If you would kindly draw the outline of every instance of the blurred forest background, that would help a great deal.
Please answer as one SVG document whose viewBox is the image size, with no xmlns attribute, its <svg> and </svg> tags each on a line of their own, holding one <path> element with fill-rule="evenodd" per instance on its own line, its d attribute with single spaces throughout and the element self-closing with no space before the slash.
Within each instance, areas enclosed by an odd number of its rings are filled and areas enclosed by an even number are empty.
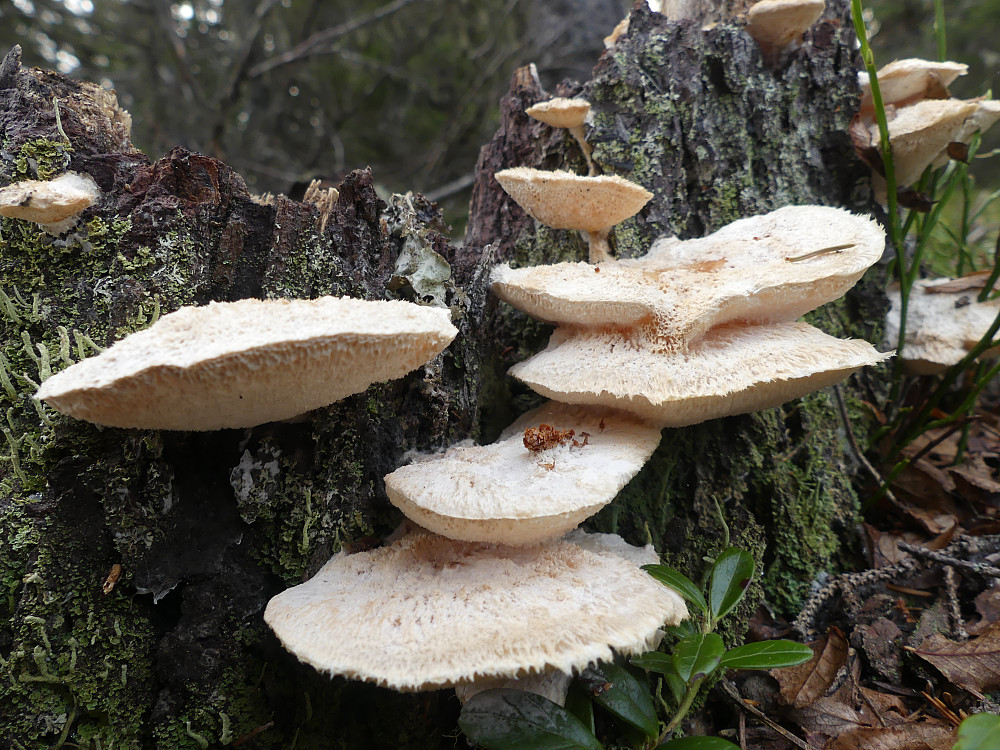
<svg viewBox="0 0 1000 750">
<path fill-rule="evenodd" d="M 565 78 L 586 79 L 603 48 L 603 40 L 631 4 L 618 0 L 285 0 L 0 0 L 0 54 L 20 42 L 25 64 L 49 68 L 117 90 L 119 101 L 133 116 L 133 142 L 154 160 L 176 144 L 223 159 L 244 175 L 253 192 L 284 192 L 296 198 L 310 178 L 336 179 L 352 169 L 369 165 L 385 191 L 417 190 L 445 205 L 447 220 L 462 228 L 477 152 L 497 127 L 498 103 L 515 68 L 534 60 L 546 88 Z M 970 64 L 970 74 L 952 87 L 956 97 L 979 96 L 1000 84 L 1000 0 L 945 2 L 949 58 Z M 865 5 L 879 65 L 901 56 L 936 57 L 933 0 L 879 0 Z M 996 184 L 995 175 L 982 170 L 980 182 Z M 995 135 L 981 150 L 995 147 Z"/>
</svg>

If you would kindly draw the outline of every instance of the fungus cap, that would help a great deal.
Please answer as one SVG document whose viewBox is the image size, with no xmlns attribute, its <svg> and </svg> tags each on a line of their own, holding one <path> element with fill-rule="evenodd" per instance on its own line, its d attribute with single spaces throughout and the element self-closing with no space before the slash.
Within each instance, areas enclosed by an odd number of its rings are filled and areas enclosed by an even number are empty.
<svg viewBox="0 0 1000 750">
<path fill-rule="evenodd" d="M 591 108 L 590 102 L 581 98 L 568 98 L 558 97 L 549 100 L 540 102 L 525 110 L 529 116 L 553 127 L 569 129 L 582 126 Z"/>
<path fill-rule="evenodd" d="M 747 12 L 747 31 L 758 43 L 778 47 L 784 47 L 799 39 L 807 29 L 817 21 L 825 10 L 825 0 L 761 0 L 752 5 Z"/>
<path fill-rule="evenodd" d="M 883 105 L 903 106 L 927 98 L 947 98 L 947 86 L 960 76 L 966 75 L 968 68 L 966 64 L 944 61 L 931 61 L 915 58 L 894 61 L 884 66 L 876 73 Z M 866 75 L 860 78 L 862 93 L 861 110 L 863 114 L 871 111 L 873 107 L 870 82 Z"/>
<path fill-rule="evenodd" d="M 618 176 L 581 176 L 563 171 L 546 171 L 523 167 L 518 167 L 498 172 L 494 175 L 505 191 L 532 217 L 547 226 L 559 229 L 573 229 L 599 233 L 636 214 L 654 195 L 638 185 Z"/>
<path fill-rule="evenodd" d="M 35 397 L 72 416 L 108 426 L 156 429 L 203 430 L 244 427 L 290 418 L 364 390 L 370 383 L 402 377 L 443 350 L 457 333 L 446 311 L 405 302 L 325 297 L 313 300 L 248 300 L 183 308 L 160 319 L 150 328 L 130 335 L 95 357 L 88 358 L 44 381 Z"/>
<path fill-rule="evenodd" d="M 658 639 L 661 625 L 677 623 L 688 614 L 680 596 L 613 552 L 595 553 L 561 539 L 524 547 L 461 542 L 418 529 L 386 547 L 352 555 L 337 554 L 312 580 L 279 594 L 269 602 L 264 617 L 288 651 L 320 671 L 407 691 L 455 686 L 486 677 L 520 677 L 550 669 L 571 673 L 596 660 L 612 658 L 612 650 L 626 654 L 644 651 Z"/>
<path fill-rule="evenodd" d="M 511 368 L 510 373 L 542 395 L 565 402 L 609 406 L 629 411 L 664 427 L 686 426 L 710 419 L 770 408 L 840 381 L 862 366 L 874 364 L 887 358 L 865 341 L 836 339 L 802 322 L 717 326 L 682 353 L 670 348 L 650 325 L 631 329 L 558 327 L 545 350 Z"/>
<path fill-rule="evenodd" d="M 502 434 L 498 442 L 486 446 L 452 447 L 445 454 L 399 468 L 384 478 L 388 497 L 406 516 L 427 529 L 451 538 L 469 541 L 523 545 L 562 535 L 611 502 L 624 485 L 641 469 L 660 441 L 660 429 L 630 414 L 609 409 L 581 407 L 552 402 L 523 415 Z M 535 430 L 545 424 L 564 434 L 563 440 L 549 440 L 550 446 L 534 451 L 526 447 L 526 430 Z"/>
<path fill-rule="evenodd" d="M 962 287 L 961 279 L 940 278 L 916 280 L 908 299 L 906 337 L 900 355 L 908 372 L 920 375 L 938 374 L 961 361 L 985 334 L 1000 311 L 1000 298 L 981 302 L 977 301 L 978 288 Z M 891 343 L 898 342 L 900 314 L 900 292 L 897 284 L 886 290 L 891 306 L 886 318 L 886 338 Z M 1000 347 L 992 347 L 983 353 L 980 358 L 991 358 L 1000 355 Z"/>
<path fill-rule="evenodd" d="M 591 326 L 609 324 L 629 326 L 654 317 L 663 331 L 687 342 L 716 325 L 737 319 L 756 321 L 791 320 L 842 295 L 883 255 L 885 233 L 874 220 L 840 209 L 817 206 L 790 206 L 765 214 L 739 220 L 702 239 L 679 241 L 673 238 L 658 240 L 646 256 L 633 260 L 617 260 L 599 264 L 569 263 L 514 269 L 502 264 L 493 271 L 493 291 L 503 300 L 537 318 L 551 322 Z"/>
<path fill-rule="evenodd" d="M 95 181 L 88 175 L 72 172 L 67 172 L 51 180 L 45 181 L 28 180 L 12 184 L 0 190 L 0 215 L 29 221 L 44 225 L 59 225 L 62 230 L 69 226 L 61 226 L 95 203 L 100 193 Z"/>
<path fill-rule="evenodd" d="M 967 101 L 952 99 L 924 100 L 897 110 L 888 123 L 889 136 L 892 147 L 896 181 L 899 186 L 911 185 L 918 180 L 926 167 L 936 160 L 947 148 L 949 143 L 961 139 L 965 122 L 979 111 L 980 104 L 978 100 Z M 877 124 L 873 124 L 870 129 L 873 146 L 879 146 L 880 140 Z"/>
</svg>

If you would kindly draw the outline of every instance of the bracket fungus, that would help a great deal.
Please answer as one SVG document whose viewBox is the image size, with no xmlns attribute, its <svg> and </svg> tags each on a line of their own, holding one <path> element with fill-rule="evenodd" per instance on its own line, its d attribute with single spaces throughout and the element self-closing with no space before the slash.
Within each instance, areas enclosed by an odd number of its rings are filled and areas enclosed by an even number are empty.
<svg viewBox="0 0 1000 750">
<path fill-rule="evenodd" d="M 515 545 L 531 544 L 567 532 L 611 502 L 624 485 L 642 468 L 660 442 L 660 428 L 626 413 L 551 402 L 525 414 L 505 430 L 498 441 L 492 445 L 450 448 L 445 454 L 399 468 L 384 478 L 389 499 L 409 518 L 427 529 L 454 539 Z M 536 425 L 549 428 L 556 438 L 527 447 Z"/>
<path fill-rule="evenodd" d="M 325 297 L 313 300 L 247 300 L 182 308 L 163 317 L 149 328 L 126 337 L 98 355 L 82 361 L 45 380 L 34 397 L 71 416 L 109 426 L 154 429 L 199 430 L 246 427 L 296 416 L 366 389 L 372 383 L 401 377 L 441 352 L 458 333 L 445 310 L 396 301 L 369 301 L 347 298 Z"/>
<path fill-rule="evenodd" d="M 908 298 L 905 340 L 900 355 L 909 373 L 920 375 L 938 374 L 962 360 L 987 332 L 1000 310 L 1000 298 L 980 302 L 976 299 L 979 289 L 975 284 L 970 285 L 967 279 L 940 278 L 916 280 Z M 898 285 L 893 285 L 886 291 L 891 306 L 886 318 L 886 337 L 891 342 L 897 341 L 899 336 L 901 297 Z M 1000 345 L 986 350 L 980 357 L 986 359 L 1000 356 Z"/>
<path fill-rule="evenodd" d="M 802 36 L 822 15 L 825 9 L 825 0 L 761 0 L 751 5 L 747 12 L 747 31 L 760 45 L 765 57 L 772 57 L 799 40 Z"/>
<path fill-rule="evenodd" d="M 715 327 L 682 352 L 663 342 L 663 333 L 651 326 L 639 326 L 632 329 L 558 327 L 545 350 L 511 368 L 510 374 L 547 397 L 570 403 L 608 406 L 632 412 L 663 427 L 680 427 L 716 418 L 770 408 L 838 382 L 863 366 L 875 364 L 887 358 L 863 340 L 839 340 L 801 322 L 754 325 L 731 324 Z"/>
<path fill-rule="evenodd" d="M 72 172 L 67 172 L 51 180 L 45 181 L 28 180 L 16 183 L 0 189 L 0 216 L 25 220 L 38 224 L 49 234 L 60 234 L 73 226 L 79 214 L 97 202 L 100 192 L 96 183 L 89 175 Z"/>
<path fill-rule="evenodd" d="M 558 97 L 546 101 L 540 102 L 526 109 L 525 113 L 531 117 L 555 128 L 566 129 L 577 142 L 586 160 L 589 175 L 596 175 L 597 169 L 591 157 L 592 147 L 587 143 L 583 127 L 591 108 L 590 102 L 581 98 L 566 98 Z"/>
<path fill-rule="evenodd" d="M 647 255 L 637 259 L 613 260 L 594 266 L 582 263 L 567 263 L 514 269 L 502 264 L 493 272 L 493 290 L 499 298 L 541 320 L 563 324 L 632 326 L 652 319 L 678 341 L 688 341 L 717 325 L 734 320 L 752 321 L 791 320 L 846 293 L 881 255 L 884 248 L 884 231 L 872 220 L 841 209 L 817 206 L 791 206 L 731 223 L 705 238 L 680 241 L 672 237 L 658 240 Z"/>
<path fill-rule="evenodd" d="M 950 97 L 947 87 L 960 76 L 966 75 L 968 68 L 966 64 L 944 61 L 930 61 L 917 58 L 908 58 L 891 62 L 877 71 L 877 77 L 881 98 L 884 106 L 902 107 L 926 99 L 946 99 Z M 860 112 L 861 116 L 871 120 L 873 114 L 873 104 L 869 77 L 865 71 L 860 71 L 859 75 L 862 97 Z"/>
<path fill-rule="evenodd" d="M 613 651 L 625 654 L 641 652 L 657 642 L 662 624 L 677 624 L 687 613 L 681 597 L 617 554 L 590 550 L 560 539 L 523 547 L 455 541 L 416 528 L 389 546 L 351 555 L 337 554 L 311 580 L 283 592 L 269 601 L 264 618 L 287 649 L 319 671 L 377 683 L 406 692 L 461 685 L 482 678 L 515 678 L 552 669 L 570 673 L 594 661 L 611 658 Z"/>
<path fill-rule="evenodd" d="M 608 237 L 611 228 L 616 224 L 638 213 L 653 196 L 651 192 L 619 176 L 581 176 L 559 170 L 553 172 L 521 167 L 499 171 L 494 176 L 511 198 L 533 218 L 545 225 L 558 229 L 576 229 L 587 233 L 590 263 L 611 259 Z"/>
</svg>

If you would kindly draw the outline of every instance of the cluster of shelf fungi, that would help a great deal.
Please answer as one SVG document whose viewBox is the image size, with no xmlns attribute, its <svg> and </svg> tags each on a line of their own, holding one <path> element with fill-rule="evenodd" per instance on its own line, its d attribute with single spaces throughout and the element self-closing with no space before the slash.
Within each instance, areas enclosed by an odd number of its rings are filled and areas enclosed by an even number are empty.
<svg viewBox="0 0 1000 750">
<path fill-rule="evenodd" d="M 887 357 L 863 341 L 836 339 L 797 319 L 846 293 L 882 254 L 885 234 L 871 219 L 830 207 L 793 206 L 735 222 L 702 239 L 660 238 L 642 258 L 616 260 L 608 239 L 615 225 L 640 211 L 653 194 L 620 176 L 602 176 L 584 136 L 589 103 L 576 99 L 540 102 L 528 114 L 571 133 L 587 163 L 587 175 L 516 168 L 495 175 L 502 186 L 533 219 L 552 228 L 580 230 L 588 239 L 589 261 L 523 268 L 496 267 L 492 281 L 497 297 L 556 328 L 546 349 L 512 368 L 511 374 L 551 401 L 517 419 L 492 445 L 456 445 L 443 453 L 419 457 L 385 477 L 386 495 L 409 520 L 379 549 L 335 555 L 312 579 L 271 599 L 264 616 L 286 648 L 319 670 L 406 691 L 456 686 L 464 698 L 487 687 L 517 683 L 560 700 L 571 674 L 598 660 L 655 648 L 663 628 L 687 616 L 681 597 L 646 575 L 639 566 L 659 560 L 651 546 L 636 549 L 616 536 L 584 533 L 576 527 L 613 500 L 656 450 L 662 429 L 775 406 L 831 384 Z M 326 297 L 313 300 L 247 300 L 179 310 L 42 382 L 36 396 L 61 412 L 99 424 L 142 429 L 209 430 L 252 426 L 292 418 L 421 367 L 442 352 L 457 334 L 446 309 L 409 303 Z M 99 197 L 93 179 L 68 172 L 48 182 L 19 183 L 0 191 L 0 214 L 37 224 L 57 235 Z M 802 31 L 754 33 L 771 56 L 779 55 Z M 811 24 L 822 11 L 822 1 L 797 12 Z M 967 120 L 985 107 L 965 108 Z"/>
</svg>

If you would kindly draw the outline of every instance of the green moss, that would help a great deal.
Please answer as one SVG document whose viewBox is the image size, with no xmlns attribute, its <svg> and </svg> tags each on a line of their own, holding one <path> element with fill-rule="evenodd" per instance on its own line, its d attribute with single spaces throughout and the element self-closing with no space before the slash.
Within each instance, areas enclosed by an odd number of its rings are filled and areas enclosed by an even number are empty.
<svg viewBox="0 0 1000 750">
<path fill-rule="evenodd" d="M 65 171 L 70 161 L 70 153 L 73 149 L 68 143 L 41 139 L 34 139 L 21 145 L 12 161 L 4 169 L 4 176 L 13 181 L 18 181 L 30 179 L 49 180 Z M 10 151 L 10 145 L 5 141 L 2 151 Z"/>
</svg>

